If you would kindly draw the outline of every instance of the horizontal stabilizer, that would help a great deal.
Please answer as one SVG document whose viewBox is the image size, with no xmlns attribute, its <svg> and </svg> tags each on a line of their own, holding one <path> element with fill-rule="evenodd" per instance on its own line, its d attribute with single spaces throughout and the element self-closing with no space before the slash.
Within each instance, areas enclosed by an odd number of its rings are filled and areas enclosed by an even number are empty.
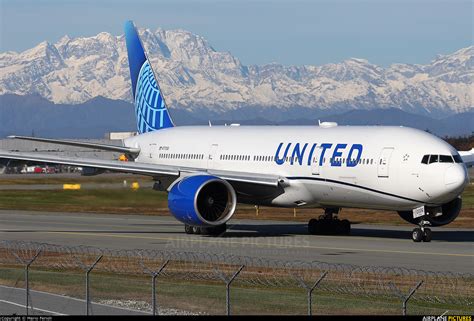
<svg viewBox="0 0 474 321">
<path fill-rule="evenodd" d="M 474 148 L 473 148 L 469 151 L 458 151 L 458 152 L 463 160 L 463 161 L 467 167 L 470 167 L 474 165 Z"/>
<path fill-rule="evenodd" d="M 8 138 L 24 140 L 35 141 L 49 143 L 64 145 L 87 148 L 104 150 L 124 153 L 129 154 L 135 156 L 139 154 L 141 149 L 121 146 L 110 145 L 95 143 L 90 143 L 78 141 L 68 140 L 63 140 L 43 138 L 22 136 L 18 136 L 12 135 L 13 136 L 8 136 Z"/>
</svg>

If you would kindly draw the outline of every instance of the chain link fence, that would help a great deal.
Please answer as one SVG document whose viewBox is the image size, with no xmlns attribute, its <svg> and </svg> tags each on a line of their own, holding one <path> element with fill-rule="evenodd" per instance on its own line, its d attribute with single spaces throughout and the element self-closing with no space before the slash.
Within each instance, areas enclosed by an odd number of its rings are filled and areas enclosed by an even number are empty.
<svg viewBox="0 0 474 321">
<path fill-rule="evenodd" d="M 54 271 L 82 271 L 85 275 L 85 291 L 86 302 L 85 313 L 89 315 L 89 289 L 90 285 L 89 274 L 129 275 L 147 277 L 151 283 L 151 303 L 153 315 L 157 312 L 156 299 L 156 280 L 178 280 L 182 282 L 209 282 L 222 285 L 226 290 L 226 313 L 231 314 L 231 286 L 248 289 L 296 288 L 305 291 L 307 299 L 308 314 L 312 314 L 313 291 L 326 296 L 347 296 L 372 300 L 390 300 L 399 302 L 401 313 L 406 314 L 407 303 L 432 304 L 463 307 L 468 311 L 472 311 L 474 303 L 474 274 L 469 273 L 439 272 L 410 269 L 396 267 L 362 266 L 328 263 L 317 261 L 286 261 L 226 254 L 213 254 L 201 252 L 187 252 L 135 249 L 137 250 L 118 250 L 84 246 L 64 246 L 44 243 L 9 241 L 0 241 L 0 266 L 22 266 L 25 270 L 25 281 L 28 279 L 28 271 L 31 266 Z M 28 307 L 28 282 L 25 282 L 26 294 L 26 302 Z"/>
</svg>

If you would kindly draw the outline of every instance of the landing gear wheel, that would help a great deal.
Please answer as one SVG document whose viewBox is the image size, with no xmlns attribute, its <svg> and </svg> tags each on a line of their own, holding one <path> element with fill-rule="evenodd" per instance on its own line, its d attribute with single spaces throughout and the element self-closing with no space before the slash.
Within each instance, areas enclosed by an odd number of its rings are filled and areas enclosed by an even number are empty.
<svg viewBox="0 0 474 321">
<path fill-rule="evenodd" d="M 342 227 L 339 220 L 334 219 L 332 220 L 328 220 L 324 223 L 327 224 L 327 228 L 328 227 L 324 234 L 329 235 L 338 235 L 342 234 Z"/>
<path fill-rule="evenodd" d="M 351 230 L 351 226 L 349 221 L 345 219 L 341 221 L 342 233 L 344 235 L 350 235 Z"/>
<path fill-rule="evenodd" d="M 197 234 L 197 235 L 201 234 L 202 230 L 201 227 L 197 226 L 192 226 L 192 234 Z"/>
<path fill-rule="evenodd" d="M 185 224 L 185 233 L 188 234 L 194 234 L 193 231 L 193 226 Z"/>
<path fill-rule="evenodd" d="M 425 228 L 423 232 L 423 241 L 426 242 L 430 242 L 432 238 L 432 233 L 431 229 L 427 228 Z"/>
<path fill-rule="evenodd" d="M 422 228 L 414 228 L 412 234 L 412 238 L 414 242 L 421 242 L 423 239 L 423 233 L 421 229 Z"/>
<path fill-rule="evenodd" d="M 308 230 L 309 234 L 318 235 L 350 235 L 351 226 L 349 220 L 340 220 L 332 216 L 339 212 L 339 209 L 330 208 L 325 210 L 325 214 L 320 216 L 318 219 L 311 219 L 308 223 Z"/>
</svg>

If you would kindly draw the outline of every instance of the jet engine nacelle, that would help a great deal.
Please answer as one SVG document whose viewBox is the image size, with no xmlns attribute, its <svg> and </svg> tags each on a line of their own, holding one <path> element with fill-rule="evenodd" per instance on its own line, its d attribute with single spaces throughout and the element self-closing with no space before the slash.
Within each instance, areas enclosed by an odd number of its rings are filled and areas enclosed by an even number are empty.
<svg viewBox="0 0 474 321">
<path fill-rule="evenodd" d="M 432 226 L 441 226 L 446 225 L 450 223 L 456 219 L 459 214 L 461 210 L 462 205 L 462 201 L 461 197 L 458 197 L 453 200 L 443 205 L 439 208 L 433 208 L 427 207 L 426 210 L 428 214 L 424 219 L 430 222 Z M 414 219 L 412 211 L 399 211 L 398 213 L 401 218 L 410 223 L 414 224 L 418 224 L 419 218 Z"/>
<path fill-rule="evenodd" d="M 197 175 L 187 177 L 174 184 L 171 188 L 168 195 L 168 205 L 171 212 L 176 219 L 186 224 L 197 226 L 216 226 L 226 223 L 231 217 L 235 211 L 237 200 L 234 188 L 226 181 L 214 176 L 206 175 Z"/>
</svg>

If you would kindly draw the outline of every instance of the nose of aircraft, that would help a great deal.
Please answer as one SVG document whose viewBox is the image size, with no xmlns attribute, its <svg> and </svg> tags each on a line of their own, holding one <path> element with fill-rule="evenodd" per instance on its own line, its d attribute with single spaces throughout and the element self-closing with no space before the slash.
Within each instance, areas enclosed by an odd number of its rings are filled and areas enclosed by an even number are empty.
<svg viewBox="0 0 474 321">
<path fill-rule="evenodd" d="M 459 164 L 450 167 L 446 170 L 445 175 L 445 182 L 446 188 L 450 191 L 455 192 L 463 190 L 464 188 L 468 183 L 468 176 L 465 167 Z"/>
</svg>

